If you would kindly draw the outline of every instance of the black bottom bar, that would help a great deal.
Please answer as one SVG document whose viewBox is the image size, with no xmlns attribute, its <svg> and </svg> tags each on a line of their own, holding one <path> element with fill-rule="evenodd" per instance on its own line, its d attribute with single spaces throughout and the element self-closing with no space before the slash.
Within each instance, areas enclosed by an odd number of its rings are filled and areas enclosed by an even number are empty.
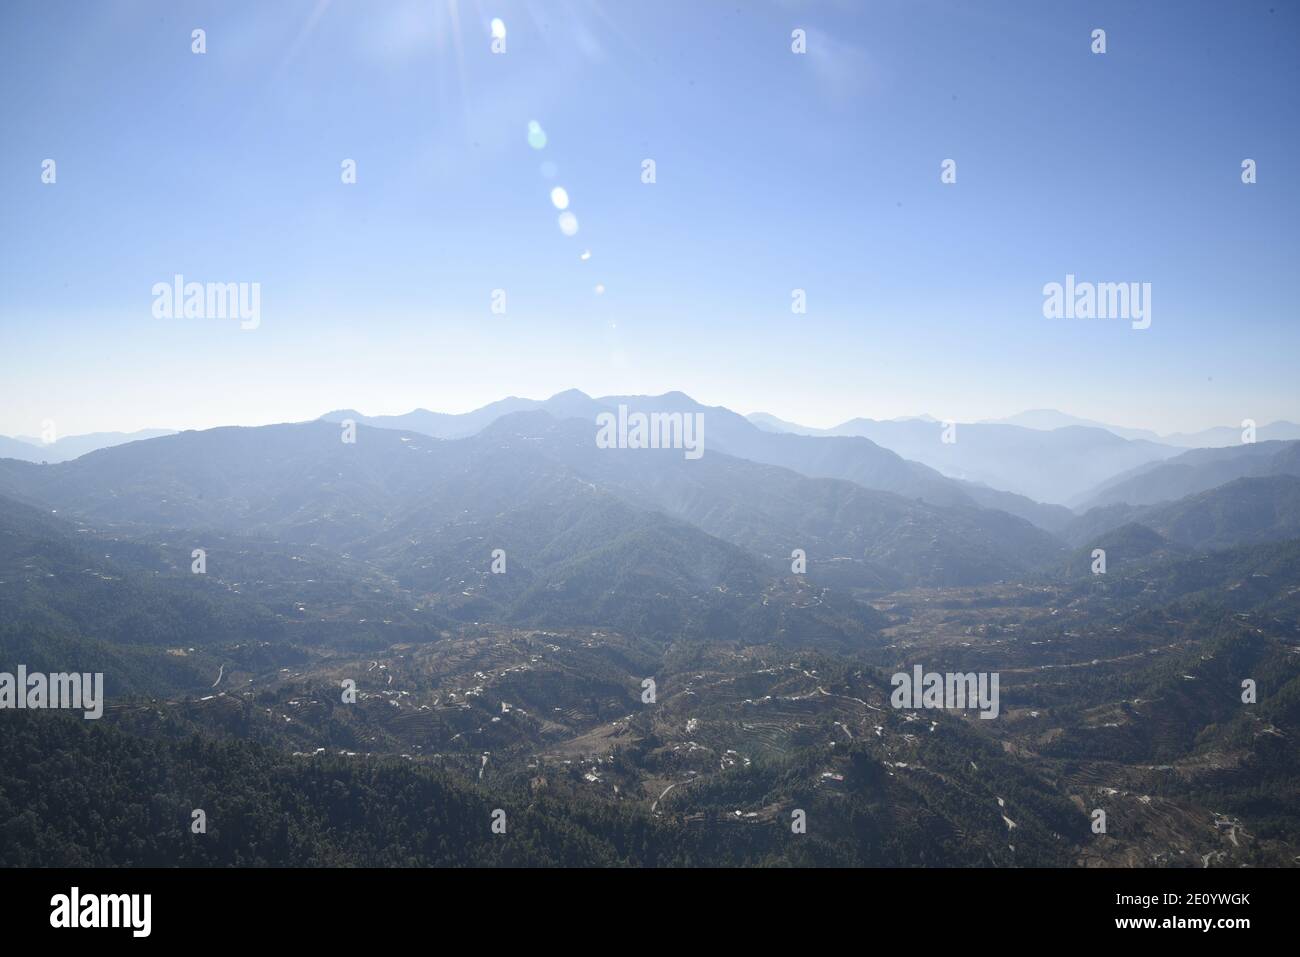
<svg viewBox="0 0 1300 957">
<path fill-rule="evenodd" d="M 941 940 L 1006 940 L 1023 933 L 1049 934 L 1037 940 L 1123 939 L 1200 940 L 1228 945 L 1258 931 L 1277 933 L 1295 930 L 1295 872 L 1287 870 L 1063 870 L 613 871 L 262 870 L 0 870 L 0 914 L 8 939 L 37 935 L 52 941 L 76 932 L 82 940 L 160 941 L 253 940 L 263 943 L 358 943 L 421 932 L 481 933 L 494 941 L 503 932 L 569 928 L 581 938 L 612 933 L 650 942 L 686 939 L 702 919 L 740 937 L 762 938 L 783 926 L 838 938 L 850 933 L 864 942 L 881 937 L 913 938 L 918 945 Z M 70 926 L 74 886 L 77 890 L 77 923 L 117 919 L 118 927 L 52 927 L 51 919 Z M 147 895 L 148 937 L 135 937 L 144 927 L 144 898 L 131 910 L 125 897 L 105 901 L 100 895 Z"/>
</svg>

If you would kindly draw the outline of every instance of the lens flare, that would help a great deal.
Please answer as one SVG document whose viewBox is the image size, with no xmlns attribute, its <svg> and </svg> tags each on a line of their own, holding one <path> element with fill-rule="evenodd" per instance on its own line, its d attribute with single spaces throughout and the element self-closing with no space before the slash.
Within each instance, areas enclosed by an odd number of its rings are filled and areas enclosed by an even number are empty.
<svg viewBox="0 0 1300 957">
<path fill-rule="evenodd" d="M 547 145 L 547 137 L 539 122 L 535 121 L 528 122 L 527 133 L 527 139 L 530 146 L 536 150 L 541 150 Z"/>
<path fill-rule="evenodd" d="M 556 208 L 563 211 L 569 207 L 569 197 L 567 191 L 562 187 L 557 186 L 551 190 L 550 195 L 551 201 Z"/>
</svg>

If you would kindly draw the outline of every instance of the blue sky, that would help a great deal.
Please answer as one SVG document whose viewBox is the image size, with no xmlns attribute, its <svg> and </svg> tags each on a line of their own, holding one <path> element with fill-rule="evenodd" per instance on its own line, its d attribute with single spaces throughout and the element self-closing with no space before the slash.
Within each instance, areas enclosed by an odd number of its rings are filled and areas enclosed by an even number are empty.
<svg viewBox="0 0 1300 957">
<path fill-rule="evenodd" d="M 700 400 L 816 424 L 923 413 L 966 421 L 1040 407 L 1161 431 L 1300 417 L 1296 378 L 1300 91 L 1300 5 L 1282 0 L 1231 3 L 703 2 L 406 2 L 36 3 L 0 4 L 0 433 L 35 435 L 51 419 L 60 433 L 295 421 L 347 406 L 377 415 L 422 407 L 459 412 L 508 394 L 542 397 L 572 386 L 594 394 L 686 391 Z M 1070 273 L 1083 280 L 1152 283 L 1152 325 L 1043 318 L 1041 287 Z M 254 331 L 220 319 L 154 319 L 151 287 L 179 272 L 189 280 L 261 283 L 261 323 Z M 580 231 L 563 236 L 548 192 L 566 187 Z M 506 24 L 506 54 L 490 52 L 492 18 Z M 1258 161 L 1258 184 L 1240 183 L 1242 159 Z M 808 54 L 790 52 L 792 29 L 807 30 Z M 790 312 L 793 288 L 807 290 L 807 314 Z M 957 184 L 940 183 L 940 163 L 957 160 Z M 1107 53 L 1090 52 L 1090 32 L 1106 29 Z M 357 184 L 341 183 L 342 160 L 357 161 Z M 206 30 L 207 53 L 191 53 L 192 29 Z M 534 120 L 548 137 L 539 151 L 526 138 Z M 657 183 L 640 182 L 644 158 L 656 160 Z M 496 288 L 507 290 L 506 315 L 489 310 Z M 40 182 L 45 158 L 57 161 L 57 183 Z"/>
</svg>

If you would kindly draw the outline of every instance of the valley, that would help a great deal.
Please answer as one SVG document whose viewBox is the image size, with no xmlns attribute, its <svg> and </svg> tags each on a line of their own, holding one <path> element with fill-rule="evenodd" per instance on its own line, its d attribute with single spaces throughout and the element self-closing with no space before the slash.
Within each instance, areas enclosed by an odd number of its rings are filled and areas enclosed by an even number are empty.
<svg viewBox="0 0 1300 957">
<path fill-rule="evenodd" d="M 3 663 L 104 672 L 108 701 L 102 721 L 64 732 L 103 740 L 82 757 L 91 762 L 118 749 L 154 749 L 166 778 L 155 786 L 179 821 L 216 781 L 186 758 L 186 741 L 300 786 L 313 810 L 239 806 L 279 836 L 255 848 L 228 834 L 205 861 L 394 863 L 387 849 L 359 850 L 388 814 L 415 814 L 403 795 L 436 785 L 457 810 L 458 846 L 436 833 L 405 851 L 408 863 L 676 863 L 910 866 L 1258 866 L 1295 864 L 1300 848 L 1295 788 L 1300 782 L 1300 556 L 1295 543 L 1217 521 L 1217 504 L 1187 498 L 1176 525 L 1159 516 L 1094 538 L 1109 552 L 1109 573 L 1092 575 L 1090 554 L 1018 517 L 958 501 L 944 505 L 712 451 L 694 461 L 671 449 L 597 449 L 589 422 L 523 410 L 458 440 L 360 426 L 355 450 L 327 423 L 185 434 L 102 450 L 60 466 L 0 463 L 0 648 Z M 996 678 L 994 709 L 895 707 L 890 676 L 915 670 Z M 329 811 L 331 789 L 382 779 L 390 812 L 335 819 L 335 837 L 275 830 Z M 12 767 L 0 804 L 40 800 L 74 860 L 98 859 L 39 779 Z M 134 824 L 140 844 L 122 843 L 104 863 L 189 860 L 163 826 Z M 493 809 L 561 840 L 511 851 L 488 842 Z M 21 742 L 67 724 L 66 715 L 38 715 L 5 740 L 10 762 Z M 153 798 L 119 781 L 113 811 L 134 820 Z M 214 795 L 207 814 L 218 826 L 232 810 Z M 1286 501 L 1290 478 L 1258 489 Z M 34 853 L 33 837 L 17 839 L 8 854 Z M 787 555 L 806 548 L 807 567 L 795 573 Z M 204 550 L 203 574 L 190 567 L 194 548 Z"/>
</svg>

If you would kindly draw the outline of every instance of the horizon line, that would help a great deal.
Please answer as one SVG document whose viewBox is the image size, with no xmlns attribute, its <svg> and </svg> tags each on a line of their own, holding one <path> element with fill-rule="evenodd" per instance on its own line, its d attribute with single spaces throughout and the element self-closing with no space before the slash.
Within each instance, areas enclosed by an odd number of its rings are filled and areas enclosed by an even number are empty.
<svg viewBox="0 0 1300 957">
<path fill-rule="evenodd" d="M 41 448 L 66 440 L 106 434 L 129 435 L 153 431 L 174 433 L 208 431 L 220 428 L 258 428 L 279 425 L 303 424 L 346 412 L 354 413 L 367 419 L 397 418 L 422 412 L 453 417 L 468 415 L 500 402 L 516 400 L 541 404 L 567 394 L 575 393 L 594 402 L 621 398 L 640 399 L 660 399 L 670 396 L 680 396 L 707 408 L 720 408 L 751 421 L 753 416 L 766 416 L 791 426 L 818 431 L 828 431 L 858 420 L 882 423 L 915 421 L 954 422 L 959 425 L 1008 425 L 1033 431 L 1055 431 L 1005 421 L 1009 419 L 1038 412 L 1054 413 L 1080 422 L 1056 428 L 1077 427 L 1147 432 L 1159 439 L 1193 435 L 1219 428 L 1237 429 L 1242 426 L 1220 422 L 1196 430 L 1161 432 L 1148 426 L 1133 426 L 1091 419 L 1055 407 L 1037 406 L 999 417 L 988 417 L 972 420 L 948 419 L 925 412 L 879 419 L 857 414 L 842 418 L 830 425 L 812 425 L 763 409 L 743 412 L 724 404 L 710 405 L 677 388 L 656 394 L 634 393 L 595 395 L 575 387 L 561 390 L 543 398 L 534 398 L 512 394 L 457 412 L 448 412 L 419 405 L 402 412 L 364 413 L 354 406 L 338 406 L 311 418 L 291 418 L 257 422 L 228 422 L 200 427 L 175 428 L 155 425 L 133 429 L 103 428 L 60 435 L 50 444 L 36 436 L 15 434 L 0 434 L 4 438 Z M 1276 418 L 1266 423 L 1256 423 L 1258 429 L 1280 424 L 1295 425 L 1296 421 L 1286 418 Z"/>
</svg>

